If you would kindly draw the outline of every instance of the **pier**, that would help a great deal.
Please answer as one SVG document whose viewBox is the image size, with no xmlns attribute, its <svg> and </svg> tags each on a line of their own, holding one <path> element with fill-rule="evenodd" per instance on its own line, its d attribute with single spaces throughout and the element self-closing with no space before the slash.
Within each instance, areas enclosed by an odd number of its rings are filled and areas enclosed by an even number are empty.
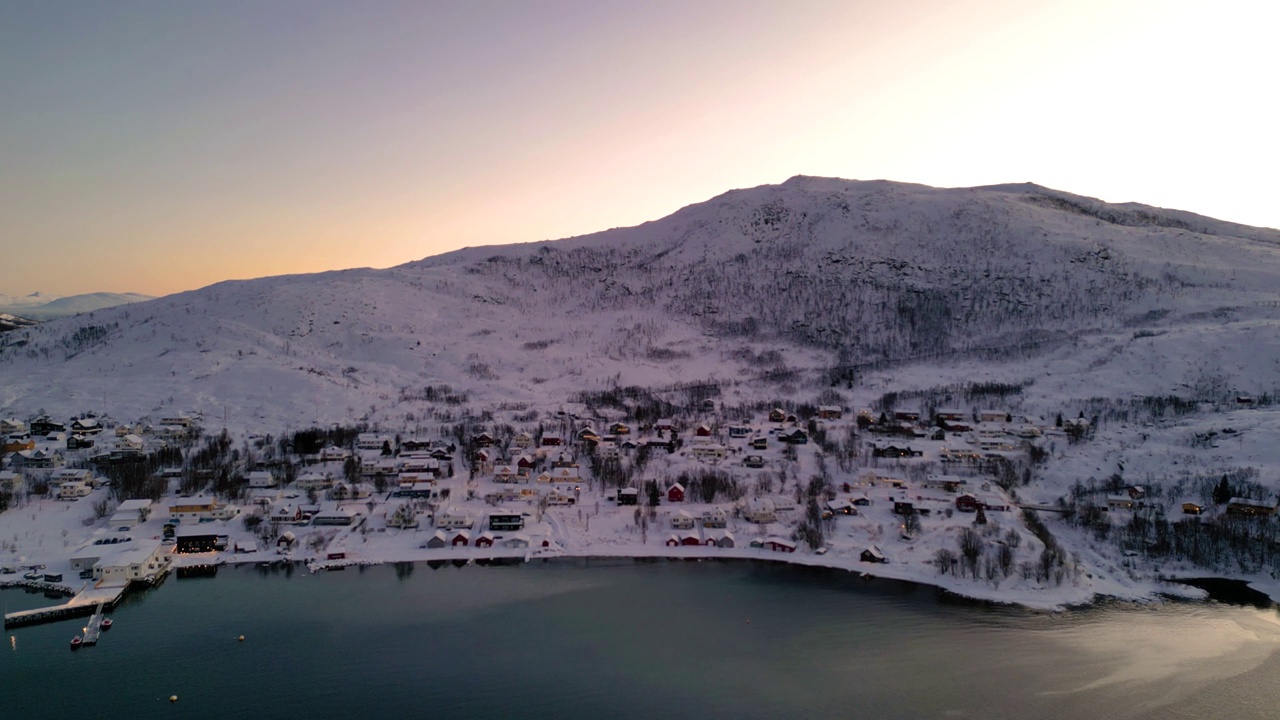
<svg viewBox="0 0 1280 720">
<path fill-rule="evenodd" d="M 86 585 L 65 603 L 60 605 L 12 612 L 4 615 L 4 629 L 26 626 L 78 617 L 94 615 L 98 610 L 114 608 L 130 585 L 114 585 L 106 587 L 90 587 Z"/>
</svg>

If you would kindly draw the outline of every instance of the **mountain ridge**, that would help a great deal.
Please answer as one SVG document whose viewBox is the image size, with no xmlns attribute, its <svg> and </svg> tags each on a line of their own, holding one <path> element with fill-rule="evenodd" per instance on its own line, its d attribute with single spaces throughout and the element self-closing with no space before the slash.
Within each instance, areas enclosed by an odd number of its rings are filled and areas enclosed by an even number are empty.
<svg viewBox="0 0 1280 720">
<path fill-rule="evenodd" d="M 1219 332 L 1213 312 L 1229 307 L 1231 332 L 1276 322 L 1273 287 L 1280 287 L 1280 232 L 1132 204 L 1117 205 L 1028 184 L 949 189 L 904 183 L 796 176 L 781 184 L 731 190 L 644 224 L 553 241 L 465 248 L 380 270 L 366 268 L 225 282 L 143 303 L 95 311 L 8 336 L 0 345 L 0 367 L 19 379 L 0 391 L 6 413 L 49 406 L 49 388 L 65 388 L 68 409 L 91 400 L 141 415 L 171 407 L 233 408 L 244 421 L 299 423 L 412 414 L 415 394 L 426 385 L 448 385 L 468 392 L 475 403 L 562 403 L 583 389 L 623 384 L 718 382 L 798 370 L 815 382 L 834 368 L 969 357 L 998 348 L 1023 348 L 1022 354 L 1059 352 L 1073 342 L 1084 355 L 1111 353 L 1089 337 L 1121 342 L 1136 332 Z M 1184 362 L 1158 378 L 1166 385 L 1187 380 Z"/>
</svg>

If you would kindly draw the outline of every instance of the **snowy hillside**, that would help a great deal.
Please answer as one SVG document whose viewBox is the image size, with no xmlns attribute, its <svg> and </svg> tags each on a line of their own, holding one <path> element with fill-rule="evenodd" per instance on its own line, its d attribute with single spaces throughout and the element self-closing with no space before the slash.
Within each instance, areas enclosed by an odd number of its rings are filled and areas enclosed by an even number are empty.
<svg viewBox="0 0 1280 720">
<path fill-rule="evenodd" d="M 102 292 L 63 297 L 57 297 L 36 293 L 24 296 L 11 296 L 0 294 L 0 313 L 12 313 L 31 319 L 43 321 L 72 316 L 80 313 L 154 299 L 150 296 L 134 293 L 115 293 Z"/>
<path fill-rule="evenodd" d="M 466 249 L 385 270 L 365 269 L 230 282 L 142 303 L 97 311 L 3 336 L 0 361 L 6 381 L 0 401 L 4 413 L 107 411 L 116 417 L 138 417 L 175 408 L 231 417 L 233 426 L 292 425 L 361 419 L 396 421 L 424 409 L 424 388 L 448 385 L 463 404 L 564 403 L 583 390 L 715 381 L 727 397 L 756 398 L 841 382 L 852 389 L 869 373 L 912 363 L 946 374 L 1043 381 L 1060 397 L 1160 392 L 1207 383 L 1219 391 L 1268 391 L 1280 353 L 1276 288 L 1280 286 L 1280 233 L 1146 206 L 1109 204 L 1028 184 L 947 190 L 889 182 L 796 177 L 780 185 L 732 191 L 654 222 L 560 241 Z"/>
</svg>

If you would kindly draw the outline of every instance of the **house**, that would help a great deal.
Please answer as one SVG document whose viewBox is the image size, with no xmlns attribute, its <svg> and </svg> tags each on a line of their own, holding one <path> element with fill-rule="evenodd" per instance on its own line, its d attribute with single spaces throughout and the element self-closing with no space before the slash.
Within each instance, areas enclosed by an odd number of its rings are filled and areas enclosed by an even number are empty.
<svg viewBox="0 0 1280 720">
<path fill-rule="evenodd" d="M 881 550 L 877 546 L 872 545 L 862 551 L 860 558 L 861 562 L 876 563 L 887 563 L 887 559 Z"/>
<path fill-rule="evenodd" d="M 60 467 L 64 462 L 61 453 L 54 451 L 46 451 L 42 449 L 25 450 L 14 453 L 11 460 L 11 467 L 17 469 L 46 469 Z"/>
<path fill-rule="evenodd" d="M 661 418 L 655 423 L 654 428 L 655 432 L 660 433 L 658 434 L 671 432 L 675 430 L 674 420 L 670 418 Z"/>
<path fill-rule="evenodd" d="M 834 420 L 842 418 L 843 412 L 839 406 L 825 405 L 818 408 L 818 418 L 826 420 Z"/>
<path fill-rule="evenodd" d="M 671 516 L 670 522 L 672 529 L 679 530 L 688 530 L 694 528 L 694 519 L 692 515 L 686 511 L 682 510 Z"/>
<path fill-rule="evenodd" d="M 1229 501 L 1225 512 L 1230 515 L 1247 516 L 1254 516 L 1271 515 L 1275 513 L 1276 509 L 1276 504 L 1252 499 L 1233 497 Z"/>
<path fill-rule="evenodd" d="M 684 501 L 685 497 L 685 488 L 678 481 L 670 486 L 667 491 L 667 501 L 670 503 L 679 503 Z"/>
<path fill-rule="evenodd" d="M 742 514 L 743 518 L 749 522 L 761 524 L 771 523 L 776 521 L 776 512 L 774 503 L 770 500 L 757 498 L 749 501 L 743 509 Z"/>
<path fill-rule="evenodd" d="M 517 468 L 512 465 L 498 465 L 494 467 L 493 481 L 501 483 L 511 483 L 516 481 L 520 477 Z"/>
<path fill-rule="evenodd" d="M 541 441 L 541 447 L 559 447 L 565 445 L 563 436 L 558 432 L 547 431 L 543 433 Z"/>
<path fill-rule="evenodd" d="M 76 500 L 87 496 L 91 494 L 92 488 L 85 483 L 77 481 L 69 481 L 61 484 L 58 489 L 58 498 L 61 500 Z"/>
<path fill-rule="evenodd" d="M 669 547 L 674 547 L 679 546 L 680 542 L 679 537 L 673 533 L 667 539 L 664 544 Z"/>
<path fill-rule="evenodd" d="M 921 457 L 924 451 L 914 450 L 909 446 L 899 446 L 890 444 L 882 446 L 874 446 L 872 450 L 872 456 L 879 458 L 902 458 Z"/>
<path fill-rule="evenodd" d="M 722 460 L 728 457 L 729 452 L 728 448 L 718 444 L 706 444 L 702 445 L 696 445 L 689 449 L 689 453 L 690 457 L 703 461 L 717 461 Z"/>
<path fill-rule="evenodd" d="M 503 546 L 510 548 L 526 548 L 530 546 L 531 542 L 529 536 L 522 534 L 516 534 L 506 538 L 503 542 Z"/>
<path fill-rule="evenodd" d="M 312 525 L 321 526 L 347 526 L 352 525 L 355 519 L 355 512 L 347 509 L 340 509 L 325 510 L 315 514 L 311 521 Z"/>
<path fill-rule="evenodd" d="M 392 492 L 392 496 L 398 498 L 429 499 L 435 496 L 435 486 L 434 482 L 423 482 L 419 480 L 408 479 L 402 474 L 400 483 L 396 489 Z"/>
<path fill-rule="evenodd" d="M 531 449 L 534 445 L 534 437 L 528 432 L 520 432 L 515 435 L 512 440 L 512 446 L 521 449 Z"/>
<path fill-rule="evenodd" d="M 276 543 L 277 552 L 286 552 L 292 549 L 297 543 L 297 539 L 294 533 L 286 530 L 278 536 Z"/>
<path fill-rule="evenodd" d="M 16 452 L 33 450 L 36 446 L 34 439 L 29 434 L 13 434 L 8 436 L 4 439 L 3 444 L 0 448 L 3 452 Z"/>
<path fill-rule="evenodd" d="M 826 505 L 826 509 L 834 515 L 853 515 L 857 514 L 855 509 L 851 502 L 847 500 L 837 500 L 829 500 Z"/>
<path fill-rule="evenodd" d="M 965 512 L 976 512 L 981 504 L 974 495 L 966 493 L 957 497 L 955 501 L 955 506 L 958 511 Z"/>
<path fill-rule="evenodd" d="M 850 501 L 852 505 L 856 507 L 868 506 L 872 505 L 870 499 L 864 495 L 852 497 Z"/>
<path fill-rule="evenodd" d="M 454 547 L 467 546 L 470 544 L 470 531 L 466 529 L 458 530 L 449 543 Z"/>
<path fill-rule="evenodd" d="M 767 449 L 768 442 L 766 437 L 762 436 L 751 439 L 750 443 L 750 448 L 757 450 L 762 450 Z"/>
<path fill-rule="evenodd" d="M 470 528 L 474 522 L 471 516 L 466 510 L 455 507 L 450 507 L 440 511 L 436 515 L 436 527 L 444 529 Z"/>
<path fill-rule="evenodd" d="M 60 468 L 52 473 L 49 477 L 48 483 L 52 487 L 58 487 L 67 482 L 79 482 L 88 485 L 94 485 L 94 477 L 92 471 L 87 469 L 75 468 Z"/>
<path fill-rule="evenodd" d="M 24 476 L 20 473 L 8 470 L 0 471 L 0 491 L 6 491 L 14 495 L 20 494 L 25 488 Z"/>
<path fill-rule="evenodd" d="M 1133 499 L 1138 500 L 1144 499 L 1146 495 L 1145 487 L 1141 486 L 1131 486 L 1127 491 L 1128 495 Z"/>
<path fill-rule="evenodd" d="M 892 418 L 897 422 L 902 423 L 918 423 L 920 420 L 920 413 L 912 411 L 895 411 Z"/>
<path fill-rule="evenodd" d="M 206 522 L 233 518 L 239 512 L 235 507 L 229 506 L 213 497 L 199 496 L 200 497 L 181 498 L 169 504 L 169 523 L 192 522 Z"/>
<path fill-rule="evenodd" d="M 809 440 L 808 434 L 802 429 L 796 428 L 788 432 L 784 431 L 777 434 L 777 438 L 781 442 L 789 444 L 800 445 L 807 444 Z"/>
<path fill-rule="evenodd" d="M 735 539 L 731 532 L 726 531 L 707 536 L 707 545 L 713 544 L 717 547 L 722 548 L 731 548 L 735 547 Z"/>
<path fill-rule="evenodd" d="M 72 434 L 66 438 L 66 449 L 70 450 L 85 449 L 94 447 L 95 442 L 92 437 L 81 434 Z"/>
<path fill-rule="evenodd" d="M 629 426 L 621 422 L 617 422 L 609 425 L 609 432 L 614 435 L 628 435 L 631 431 Z"/>
<path fill-rule="evenodd" d="M 703 544 L 701 538 L 697 532 L 686 532 L 680 534 L 678 537 L 678 542 L 680 546 L 693 547 L 702 546 Z"/>
<path fill-rule="evenodd" d="M 618 491 L 617 498 L 617 504 L 621 506 L 624 505 L 639 505 L 639 492 L 637 488 L 632 487 L 630 488 L 623 488 Z"/>
<path fill-rule="evenodd" d="M 272 524 L 300 524 L 304 522 L 305 518 L 303 513 L 300 507 L 291 503 L 283 503 L 272 507 L 269 514 L 269 519 Z"/>
<path fill-rule="evenodd" d="M 108 521 L 108 527 L 115 528 L 131 528 L 146 521 L 151 513 L 152 501 L 147 499 L 130 499 L 120 503 Z"/>
<path fill-rule="evenodd" d="M 1184 514 L 1195 515 L 1201 515 L 1205 507 L 1195 502 L 1186 502 L 1182 504 L 1182 510 Z"/>
<path fill-rule="evenodd" d="M 1107 497 L 1107 504 L 1109 509 L 1133 509 L 1135 506 L 1135 500 L 1127 495 L 1113 495 Z"/>
<path fill-rule="evenodd" d="M 702 523 L 704 528 L 726 528 L 728 515 L 723 508 L 715 507 L 704 512 L 702 518 Z"/>
<path fill-rule="evenodd" d="M 402 453 L 409 453 L 423 451 L 429 451 L 432 445 L 431 441 L 425 440 L 419 440 L 415 438 L 410 438 L 402 441 L 400 448 Z"/>
<path fill-rule="evenodd" d="M 73 420 L 70 426 L 70 431 L 74 434 L 87 435 L 95 435 L 102 432 L 103 428 L 98 422 L 96 418 L 83 418 Z"/>
<path fill-rule="evenodd" d="M 978 412 L 978 420 L 981 422 L 988 422 L 1001 423 L 1008 422 L 1012 419 L 1007 412 L 998 410 L 983 410 Z"/>
<path fill-rule="evenodd" d="M 26 434 L 28 430 L 26 423 L 16 418 L 4 418 L 0 420 L 0 434 L 7 435 L 19 435 Z M 36 432 L 33 427 L 32 432 Z"/>
<path fill-rule="evenodd" d="M 787 416 L 786 412 L 780 408 L 774 408 L 768 413 L 768 422 L 779 423 L 786 421 Z"/>
<path fill-rule="evenodd" d="M 496 537 L 492 532 L 486 531 L 480 534 L 476 539 L 474 543 L 475 547 L 493 547 Z"/>
<path fill-rule="evenodd" d="M 949 492 L 956 492 L 963 487 L 967 485 L 967 479 L 954 476 L 930 474 L 921 482 L 921 486 L 925 488 L 939 489 Z"/>
<path fill-rule="evenodd" d="M 477 447 L 482 448 L 493 446 L 495 440 L 494 436 L 488 432 L 482 432 L 472 436 L 472 444 Z"/>
<path fill-rule="evenodd" d="M 771 551 L 789 553 L 794 553 L 797 546 L 793 541 L 779 536 L 772 536 L 764 540 L 763 547 Z"/>
<path fill-rule="evenodd" d="M 750 437 L 752 430 L 751 426 L 739 425 L 731 425 L 728 430 L 729 436 L 732 439 L 744 439 Z"/>
<path fill-rule="evenodd" d="M 277 485 L 276 479 L 272 473 L 268 471 L 253 471 L 248 474 L 247 479 L 249 488 L 271 488 Z"/>
<path fill-rule="evenodd" d="M 412 503 L 405 501 L 388 503 L 385 513 L 386 525 L 389 528 L 415 528 L 419 525 Z"/>
<path fill-rule="evenodd" d="M 935 417 L 938 422 L 963 422 L 966 418 L 966 414 L 961 410 L 953 408 L 944 408 L 935 411 Z"/>
<path fill-rule="evenodd" d="M 316 472 L 306 472 L 295 480 L 294 486 L 298 489 L 306 491 L 315 490 L 325 490 L 330 488 L 334 482 L 332 476 L 328 474 L 323 474 Z"/>
<path fill-rule="evenodd" d="M 200 529 L 194 526 L 189 526 L 178 530 L 174 552 L 180 554 L 199 554 L 225 550 L 228 539 L 225 534 L 221 535 L 215 532 Z"/>
<path fill-rule="evenodd" d="M 521 513 L 507 510 L 495 510 L 490 513 L 488 519 L 488 530 L 496 532 L 516 532 L 524 529 L 524 517 Z"/>
<path fill-rule="evenodd" d="M 320 452 L 320 459 L 323 461 L 344 461 L 352 455 L 349 450 L 332 445 L 323 448 Z"/>
<path fill-rule="evenodd" d="M 446 533 L 442 530 L 438 529 L 433 534 L 431 538 L 425 543 L 425 547 L 431 549 L 444 548 L 448 543 Z"/>
<path fill-rule="evenodd" d="M 904 500 L 894 500 L 893 514 L 905 516 L 915 514 L 916 511 L 912 502 Z"/>
<path fill-rule="evenodd" d="M 712 436 L 713 432 L 711 427 L 706 424 L 699 424 L 695 429 L 694 433 L 695 437 L 708 438 Z"/>
</svg>

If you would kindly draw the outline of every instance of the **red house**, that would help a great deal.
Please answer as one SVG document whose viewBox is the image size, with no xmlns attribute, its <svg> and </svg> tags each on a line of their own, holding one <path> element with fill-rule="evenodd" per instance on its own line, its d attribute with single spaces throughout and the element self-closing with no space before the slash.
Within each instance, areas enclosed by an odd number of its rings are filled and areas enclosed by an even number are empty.
<svg viewBox="0 0 1280 720">
<path fill-rule="evenodd" d="M 494 544 L 495 538 L 493 534 L 489 532 L 485 532 L 478 536 L 474 544 L 477 547 L 492 547 Z"/>
<path fill-rule="evenodd" d="M 680 546 L 680 540 L 674 535 L 672 535 L 666 540 L 665 545 L 671 547 Z"/>
<path fill-rule="evenodd" d="M 770 537 L 765 541 L 764 545 L 767 549 L 778 552 L 794 553 L 796 549 L 796 544 L 783 538 L 775 537 Z"/>
<path fill-rule="evenodd" d="M 451 546 L 468 546 L 470 542 L 469 532 L 466 530 L 460 530 L 451 541 Z"/>
<path fill-rule="evenodd" d="M 699 437 L 710 437 L 712 433 L 711 427 L 705 424 L 699 424 L 695 430 L 695 435 Z"/>
<path fill-rule="evenodd" d="M 679 544 L 683 546 L 701 546 L 702 543 L 698 535 L 692 533 L 681 536 Z"/>
<path fill-rule="evenodd" d="M 668 489 L 667 496 L 667 501 L 671 503 L 683 502 L 685 497 L 685 490 L 680 483 L 675 483 Z"/>
<path fill-rule="evenodd" d="M 955 502 L 956 509 L 962 512 L 975 512 L 979 509 L 980 504 L 976 497 L 970 494 L 964 494 L 957 497 Z"/>
</svg>

